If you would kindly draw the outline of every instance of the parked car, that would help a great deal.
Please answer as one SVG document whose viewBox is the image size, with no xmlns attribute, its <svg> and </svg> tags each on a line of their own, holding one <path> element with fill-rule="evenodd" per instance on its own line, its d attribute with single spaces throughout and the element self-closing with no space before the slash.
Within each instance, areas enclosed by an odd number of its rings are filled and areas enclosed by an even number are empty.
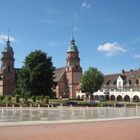
<svg viewBox="0 0 140 140">
<path fill-rule="evenodd" d="M 125 106 L 123 102 L 117 102 L 116 105 L 116 107 L 124 107 Z"/>
<path fill-rule="evenodd" d="M 67 102 L 63 103 L 64 106 L 68 106 L 72 105 L 73 106 L 77 106 L 79 104 L 77 102 L 71 101 L 65 101 Z"/>
</svg>

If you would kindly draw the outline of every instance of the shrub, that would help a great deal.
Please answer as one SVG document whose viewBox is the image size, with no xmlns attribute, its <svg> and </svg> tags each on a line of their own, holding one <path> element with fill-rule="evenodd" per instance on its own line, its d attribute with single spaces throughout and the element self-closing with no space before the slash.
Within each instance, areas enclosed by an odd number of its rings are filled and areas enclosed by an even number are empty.
<svg viewBox="0 0 140 140">
<path fill-rule="evenodd" d="M 16 95 L 16 103 L 19 103 L 20 101 L 20 96 L 18 95 Z"/>
<path fill-rule="evenodd" d="M 36 96 L 33 95 L 32 97 L 32 101 L 35 102 L 36 102 Z"/>
<path fill-rule="evenodd" d="M 44 98 L 44 96 L 42 95 L 40 96 L 41 102 L 42 102 Z"/>
<path fill-rule="evenodd" d="M 41 96 L 36 96 L 36 100 L 39 102 L 41 100 Z"/>
<path fill-rule="evenodd" d="M 9 96 L 7 98 L 9 104 L 11 104 L 12 98 L 13 97 Z"/>
<path fill-rule="evenodd" d="M 90 102 L 86 102 L 82 101 L 84 102 L 79 102 L 78 105 L 81 106 L 90 106 L 91 105 Z"/>
<path fill-rule="evenodd" d="M 23 103 L 27 103 L 28 99 L 28 96 L 24 96 L 23 101 L 25 102 Z"/>
<path fill-rule="evenodd" d="M 45 96 L 45 103 L 48 104 L 49 104 L 49 96 Z"/>
</svg>

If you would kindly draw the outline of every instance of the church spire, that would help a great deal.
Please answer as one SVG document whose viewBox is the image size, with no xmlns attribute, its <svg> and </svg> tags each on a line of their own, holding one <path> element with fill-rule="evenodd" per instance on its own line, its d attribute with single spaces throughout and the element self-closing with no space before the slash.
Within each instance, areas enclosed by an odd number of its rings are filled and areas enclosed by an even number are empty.
<svg viewBox="0 0 140 140">
<path fill-rule="evenodd" d="M 70 43 L 70 45 L 67 51 L 67 53 L 74 52 L 75 52 L 79 53 L 78 49 L 75 43 L 74 37 L 73 37 Z"/>
<path fill-rule="evenodd" d="M 8 33 L 8 38 L 6 42 L 6 46 L 4 48 L 3 52 L 12 52 L 13 54 L 13 50 L 11 46 L 10 47 L 10 42 L 9 35 Z"/>
<path fill-rule="evenodd" d="M 10 44 L 9 36 L 8 34 L 8 39 L 6 43 L 9 48 Z"/>
<path fill-rule="evenodd" d="M 10 47 L 10 43 L 9 36 L 9 28 L 8 30 L 8 38 L 6 44 L 9 48 Z"/>
</svg>

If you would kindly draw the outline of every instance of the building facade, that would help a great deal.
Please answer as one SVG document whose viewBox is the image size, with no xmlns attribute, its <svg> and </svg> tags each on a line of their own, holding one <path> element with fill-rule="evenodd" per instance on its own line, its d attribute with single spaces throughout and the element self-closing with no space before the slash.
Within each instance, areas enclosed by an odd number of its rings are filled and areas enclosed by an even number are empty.
<svg viewBox="0 0 140 140">
<path fill-rule="evenodd" d="M 56 69 L 55 72 L 55 81 L 57 84 L 55 92 L 56 92 L 56 97 L 59 98 L 68 98 L 72 99 L 76 98 L 76 88 L 80 83 L 82 76 L 82 69 L 80 65 L 80 61 L 79 52 L 77 46 L 76 46 L 74 38 L 71 41 L 69 48 L 68 46 L 66 61 L 66 66 L 61 68 Z"/>
<path fill-rule="evenodd" d="M 140 69 L 136 70 L 132 70 L 132 69 L 129 71 L 122 70 L 122 73 L 113 74 L 107 75 L 104 76 L 104 83 L 102 85 L 101 89 L 97 92 L 94 93 L 95 99 L 99 99 L 101 97 L 105 98 L 105 97 L 110 100 L 117 101 L 122 101 L 135 102 L 139 102 L 140 100 Z M 80 89 L 79 87 L 76 93 L 76 97 L 79 98 L 83 98 L 85 97 L 85 93 L 82 93 Z"/>
<path fill-rule="evenodd" d="M 79 52 L 77 46 L 76 46 L 74 38 L 71 41 L 70 46 L 68 47 L 66 59 L 66 66 L 61 68 L 57 68 L 54 73 L 55 73 L 55 77 L 56 87 L 55 91 L 56 95 L 57 98 L 64 97 L 71 98 L 76 98 L 76 88 L 79 83 L 80 83 L 82 75 L 82 69 L 80 65 L 80 61 Z M 16 82 L 17 76 L 16 72 L 18 70 L 14 68 L 14 60 L 15 62 L 14 56 L 14 52 L 11 46 L 10 47 L 10 43 L 9 39 L 8 39 L 5 46 L 3 51 L 2 52 L 1 62 L 0 77 L 0 95 L 13 95 L 14 91 L 16 87 Z"/>
<path fill-rule="evenodd" d="M 1 62 L 0 77 L 0 95 L 12 95 L 14 92 L 16 83 L 15 82 L 15 74 L 14 61 L 15 61 L 14 57 L 14 53 L 12 47 L 11 48 L 9 38 L 6 43 L 6 46 L 5 46 L 3 51 L 2 52 Z"/>
<path fill-rule="evenodd" d="M 132 69 L 129 71 L 122 70 L 122 73 L 114 74 L 105 76 L 105 80 L 100 91 L 98 92 L 102 92 L 109 95 L 110 100 L 119 101 L 136 101 L 134 102 L 140 101 L 140 69 L 136 70 L 132 70 Z"/>
<path fill-rule="evenodd" d="M 74 38 L 70 41 L 70 45 L 66 53 L 66 64 L 64 67 L 58 68 L 54 71 L 55 75 L 56 89 L 55 88 L 56 97 L 59 98 L 68 98 L 72 99 L 79 98 L 85 98 L 86 94 L 81 92 L 80 88 L 80 84 L 82 76 L 82 69 L 80 65 L 80 61 L 79 52 L 75 42 Z M 104 82 L 102 85 L 101 89 L 97 92 L 94 93 L 95 97 L 97 100 L 100 96 L 104 97 L 108 97 L 108 99 L 116 101 L 133 101 L 137 102 L 140 101 L 140 69 L 136 70 L 129 70 L 131 71 L 126 71 L 124 70 L 123 69 L 121 73 L 106 75 L 104 77 Z M 18 70 L 14 68 L 14 60 L 15 62 L 14 56 L 14 52 L 10 44 L 9 38 L 2 52 L 1 62 L 0 75 L 0 95 L 13 95 L 14 91 L 16 87 L 17 71 Z"/>
</svg>

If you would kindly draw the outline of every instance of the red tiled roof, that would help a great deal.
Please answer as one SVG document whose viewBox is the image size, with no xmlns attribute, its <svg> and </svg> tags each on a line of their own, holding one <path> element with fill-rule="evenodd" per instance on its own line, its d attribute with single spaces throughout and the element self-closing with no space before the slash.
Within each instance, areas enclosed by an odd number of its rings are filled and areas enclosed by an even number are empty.
<svg viewBox="0 0 140 140">
<path fill-rule="evenodd" d="M 120 76 L 123 80 L 124 82 L 124 86 L 126 86 L 127 88 L 130 79 L 131 83 L 132 84 L 128 86 L 130 87 L 131 85 L 131 87 L 136 86 L 134 87 L 138 86 L 140 86 L 136 84 L 136 80 L 139 80 L 140 78 L 140 70 L 131 70 L 129 71 L 125 71 L 122 73 L 113 74 L 109 75 L 105 75 L 104 77 L 105 79 L 102 87 L 108 87 L 108 88 L 112 87 L 116 87 L 116 82 L 114 82 L 118 80 L 116 79 Z"/>
<path fill-rule="evenodd" d="M 58 82 L 62 75 L 64 74 L 66 67 L 60 67 L 62 68 L 58 68 L 53 72 L 55 73 L 55 77 L 54 81 L 57 82 Z"/>
</svg>

